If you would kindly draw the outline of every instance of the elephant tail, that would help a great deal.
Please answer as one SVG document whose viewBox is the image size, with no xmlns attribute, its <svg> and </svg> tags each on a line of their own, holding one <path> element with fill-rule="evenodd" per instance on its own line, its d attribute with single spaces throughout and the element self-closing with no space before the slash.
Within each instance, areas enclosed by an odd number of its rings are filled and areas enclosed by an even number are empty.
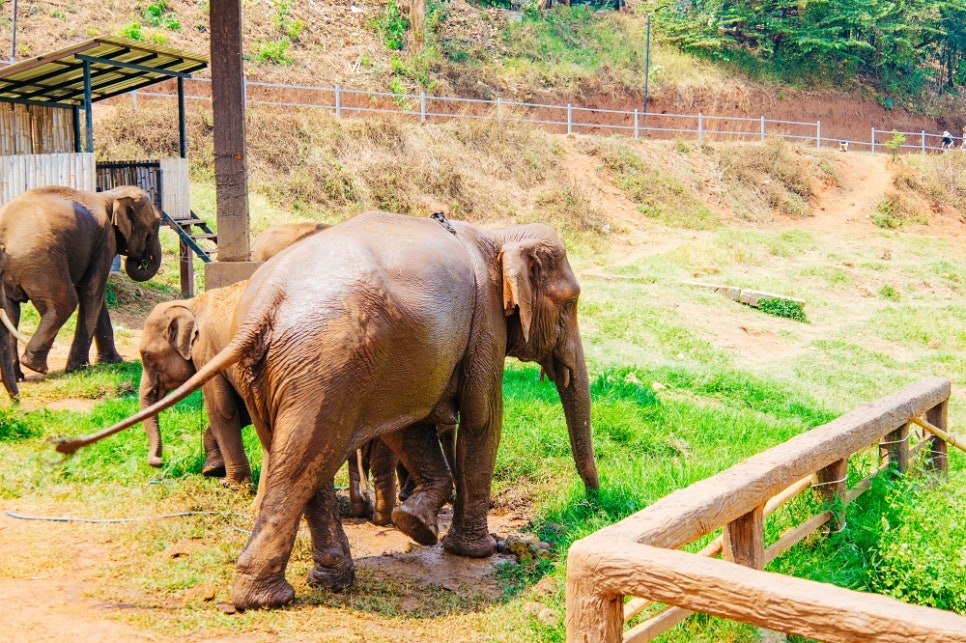
<svg viewBox="0 0 966 643">
<path fill-rule="evenodd" d="M 0 305 L 0 320 L 10 333 L 20 342 L 25 345 L 29 343 L 30 339 L 18 331 L 18 330 L 13 324 L 4 308 Z"/>
<path fill-rule="evenodd" d="M 228 345 L 173 392 L 150 406 L 102 431 L 79 438 L 73 439 L 62 438 L 50 440 L 58 453 L 71 454 L 79 449 L 137 424 L 147 418 L 155 415 L 179 402 L 219 373 L 240 360 L 247 344 L 242 335 L 238 334 Z"/>
</svg>

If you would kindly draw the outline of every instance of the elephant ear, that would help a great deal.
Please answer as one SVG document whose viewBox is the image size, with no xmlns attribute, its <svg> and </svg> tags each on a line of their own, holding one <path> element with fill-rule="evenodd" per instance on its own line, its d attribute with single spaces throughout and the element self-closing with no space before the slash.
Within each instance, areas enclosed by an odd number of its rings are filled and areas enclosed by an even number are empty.
<svg viewBox="0 0 966 643">
<path fill-rule="evenodd" d="M 534 299 L 540 267 L 537 253 L 538 241 L 518 241 L 504 245 L 500 256 L 503 278 L 503 299 L 505 315 L 509 317 L 518 310 L 525 342 L 529 340 L 530 330 L 532 323 L 534 304 Z"/>
<path fill-rule="evenodd" d="M 114 199 L 112 213 L 112 224 L 120 233 L 125 240 L 131 236 L 133 230 L 132 215 L 134 204 L 134 197 L 125 194 Z"/>
<path fill-rule="evenodd" d="M 171 321 L 168 328 L 168 337 L 171 344 L 183 359 L 190 360 L 193 345 L 199 334 L 194 317 L 186 307 L 179 306 L 172 309 Z"/>
</svg>

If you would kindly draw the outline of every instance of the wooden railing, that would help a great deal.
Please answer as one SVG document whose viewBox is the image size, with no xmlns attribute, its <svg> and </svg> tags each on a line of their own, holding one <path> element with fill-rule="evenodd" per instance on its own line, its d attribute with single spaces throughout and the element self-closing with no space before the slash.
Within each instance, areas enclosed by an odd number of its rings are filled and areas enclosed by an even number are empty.
<svg viewBox="0 0 966 643">
<path fill-rule="evenodd" d="M 571 642 L 606 643 L 650 641 L 697 611 L 823 641 L 966 641 L 966 618 L 950 612 L 911 605 L 880 595 L 858 592 L 823 583 L 762 571 L 765 565 L 826 523 L 838 524 L 844 517 L 829 510 L 813 516 L 765 548 L 764 519 L 783 503 L 810 487 L 827 498 L 839 496 L 845 505 L 871 486 L 870 477 L 847 489 L 848 458 L 876 444 L 887 467 L 904 473 L 911 455 L 927 448 L 926 467 L 946 472 L 947 444 L 936 435 L 946 430 L 950 382 L 931 377 L 750 458 L 725 471 L 666 496 L 640 512 L 574 543 L 569 550 L 567 577 L 567 640 Z M 624 624 L 654 601 L 670 606 L 625 632 Z M 695 555 L 677 550 L 721 528 L 723 535 Z"/>
</svg>

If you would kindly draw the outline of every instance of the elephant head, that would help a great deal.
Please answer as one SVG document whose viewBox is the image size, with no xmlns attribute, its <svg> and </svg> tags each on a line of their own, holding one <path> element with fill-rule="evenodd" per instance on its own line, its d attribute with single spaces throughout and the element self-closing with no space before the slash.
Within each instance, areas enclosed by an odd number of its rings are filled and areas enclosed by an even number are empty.
<svg viewBox="0 0 966 643">
<path fill-rule="evenodd" d="M 160 304 L 151 312 L 145 322 L 139 349 L 142 359 L 143 369 L 140 384 L 140 405 L 142 409 L 150 406 L 191 377 L 196 370 L 191 358 L 192 348 L 199 334 L 193 313 L 181 300 Z M 162 467 L 162 442 L 157 415 L 143 421 L 150 445 L 148 462 L 152 467 Z"/>
<path fill-rule="evenodd" d="M 150 195 L 142 189 L 134 186 L 122 186 L 107 193 L 110 202 L 112 221 L 117 242 L 117 253 L 126 255 L 125 270 L 131 279 L 141 282 L 151 279 L 158 271 L 162 262 L 162 252 L 159 235 L 161 217 L 151 200 Z"/>
<path fill-rule="evenodd" d="M 591 439 L 589 381 L 577 319 L 577 306 L 580 288 L 567 259 L 565 248 L 552 228 L 541 223 L 518 227 L 523 233 L 504 243 L 499 256 L 503 277 L 503 302 L 508 324 L 507 354 L 521 360 L 539 363 L 542 370 L 556 385 L 565 414 L 573 455 L 578 472 L 588 490 L 593 491 L 600 488 Z"/>
</svg>

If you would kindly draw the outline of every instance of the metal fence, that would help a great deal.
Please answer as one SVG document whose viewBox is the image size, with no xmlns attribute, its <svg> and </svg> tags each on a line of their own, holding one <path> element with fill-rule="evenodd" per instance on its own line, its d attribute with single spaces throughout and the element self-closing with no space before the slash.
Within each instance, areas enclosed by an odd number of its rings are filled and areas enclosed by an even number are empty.
<svg viewBox="0 0 966 643">
<path fill-rule="evenodd" d="M 813 144 L 818 148 L 848 149 L 876 153 L 895 151 L 901 153 L 943 152 L 943 134 L 922 131 L 915 132 L 870 128 L 870 136 L 866 141 L 823 131 L 821 121 L 794 121 L 752 117 L 657 113 L 640 110 L 617 110 L 584 106 L 532 103 L 495 99 L 478 99 L 376 91 L 347 88 L 337 85 L 333 87 L 246 82 L 246 99 L 248 104 L 287 107 L 318 108 L 332 110 L 338 118 L 361 113 L 391 114 L 416 119 L 423 123 L 460 119 L 494 118 L 499 121 L 539 125 L 554 133 L 615 134 L 633 138 L 675 139 L 680 138 L 697 139 L 699 143 L 730 140 L 764 140 L 772 135 L 800 144 Z M 210 79 L 191 79 L 185 82 L 186 100 L 211 101 Z M 161 84 L 151 91 L 139 90 L 129 94 L 136 108 L 139 98 L 175 97 L 174 87 Z M 964 143 L 964 138 L 953 137 L 953 148 Z"/>
</svg>

